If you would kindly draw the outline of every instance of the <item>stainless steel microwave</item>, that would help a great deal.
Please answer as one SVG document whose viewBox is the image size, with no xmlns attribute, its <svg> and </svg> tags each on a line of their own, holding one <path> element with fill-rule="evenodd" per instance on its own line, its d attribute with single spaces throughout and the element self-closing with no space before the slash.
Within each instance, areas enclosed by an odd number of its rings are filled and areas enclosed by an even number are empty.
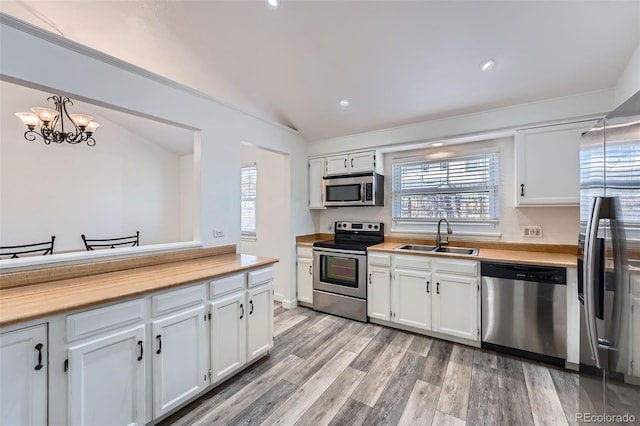
<svg viewBox="0 0 640 426">
<path fill-rule="evenodd" d="M 352 206 L 384 206 L 384 176 L 376 173 L 366 173 L 368 174 L 350 175 L 323 178 L 323 203 L 325 207 Z"/>
</svg>

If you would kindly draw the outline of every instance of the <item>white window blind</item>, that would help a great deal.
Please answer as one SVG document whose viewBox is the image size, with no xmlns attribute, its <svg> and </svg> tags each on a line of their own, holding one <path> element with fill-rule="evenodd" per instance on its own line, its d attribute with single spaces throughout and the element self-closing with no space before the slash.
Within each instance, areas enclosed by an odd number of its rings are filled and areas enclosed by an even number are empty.
<svg viewBox="0 0 640 426">
<path fill-rule="evenodd" d="M 397 221 L 423 221 L 436 220 L 443 217 L 458 221 L 494 221 L 499 218 L 498 195 L 499 176 L 498 165 L 498 151 L 444 159 L 394 163 L 392 169 L 392 205 L 393 219 Z"/>
<path fill-rule="evenodd" d="M 241 234 L 245 236 L 256 236 L 256 206 L 257 184 L 257 171 L 255 165 L 242 167 L 241 198 Z"/>
</svg>

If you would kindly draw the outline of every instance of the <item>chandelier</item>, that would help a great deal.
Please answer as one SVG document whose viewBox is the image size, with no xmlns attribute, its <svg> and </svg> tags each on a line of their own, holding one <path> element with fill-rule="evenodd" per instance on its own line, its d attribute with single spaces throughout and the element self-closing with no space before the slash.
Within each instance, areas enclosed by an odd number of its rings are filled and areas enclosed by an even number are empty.
<svg viewBox="0 0 640 426">
<path fill-rule="evenodd" d="M 73 103 L 69 98 L 55 95 L 46 99 L 55 104 L 55 110 L 42 107 L 35 107 L 31 108 L 31 112 L 20 112 L 16 114 L 28 128 L 24 135 L 25 139 L 33 142 L 39 135 L 47 145 L 54 142 L 59 144 L 65 142 L 72 144 L 77 144 L 85 141 L 90 146 L 94 146 L 96 142 L 93 137 L 93 134 L 99 126 L 97 122 L 92 121 L 94 117 L 84 114 L 69 114 L 67 111 L 67 105 L 73 105 Z M 65 116 L 73 125 L 73 129 L 65 130 Z M 35 130 L 38 125 L 40 130 Z"/>
</svg>

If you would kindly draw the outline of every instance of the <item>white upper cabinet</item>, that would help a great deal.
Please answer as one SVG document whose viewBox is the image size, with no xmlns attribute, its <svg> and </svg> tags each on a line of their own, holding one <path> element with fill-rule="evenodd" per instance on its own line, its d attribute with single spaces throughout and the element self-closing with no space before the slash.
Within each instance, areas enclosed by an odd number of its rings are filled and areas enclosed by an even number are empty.
<svg viewBox="0 0 640 426">
<path fill-rule="evenodd" d="M 516 187 L 516 206 L 579 205 L 579 147 L 581 134 L 593 126 L 596 121 L 581 121 L 564 124 L 525 129 L 516 131 L 515 147 Z"/>
<path fill-rule="evenodd" d="M 309 209 L 324 209 L 323 200 L 323 179 L 325 172 L 325 159 L 322 158 L 309 159 Z"/>
<path fill-rule="evenodd" d="M 376 151 L 367 151 L 365 152 L 358 152 L 333 156 L 327 157 L 325 161 L 325 176 L 329 176 L 375 172 L 382 173 L 382 163 L 379 155 L 377 155 Z"/>
</svg>

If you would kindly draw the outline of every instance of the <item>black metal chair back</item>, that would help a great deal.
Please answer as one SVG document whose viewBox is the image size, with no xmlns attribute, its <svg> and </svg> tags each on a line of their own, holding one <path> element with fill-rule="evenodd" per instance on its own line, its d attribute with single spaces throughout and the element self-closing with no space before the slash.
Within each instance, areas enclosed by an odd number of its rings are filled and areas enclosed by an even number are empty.
<svg viewBox="0 0 640 426">
<path fill-rule="evenodd" d="M 109 248 L 113 248 L 127 246 L 132 247 L 139 246 L 139 231 L 136 231 L 136 234 L 131 236 L 114 238 L 106 239 L 87 239 L 83 233 L 81 236 L 87 251 L 91 251 L 95 249 Z"/>
<path fill-rule="evenodd" d="M 18 258 L 24 255 L 35 255 L 33 254 L 49 255 L 53 254 L 53 251 L 55 236 L 52 236 L 50 241 L 38 243 L 34 243 L 22 245 L 10 246 L 0 246 L 0 259 L 11 259 Z"/>
</svg>

